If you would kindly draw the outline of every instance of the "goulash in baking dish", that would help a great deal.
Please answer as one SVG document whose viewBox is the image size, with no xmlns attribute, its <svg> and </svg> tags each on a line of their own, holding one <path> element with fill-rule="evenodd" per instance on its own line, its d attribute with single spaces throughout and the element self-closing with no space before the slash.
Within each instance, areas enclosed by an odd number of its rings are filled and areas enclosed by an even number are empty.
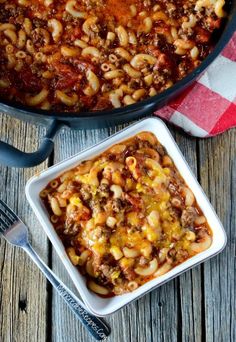
<svg viewBox="0 0 236 342">
<path fill-rule="evenodd" d="M 148 132 L 141 132 L 135 136 L 111 147 L 100 155 L 91 160 L 84 161 L 75 168 L 68 171 L 49 183 L 40 195 L 49 213 L 51 221 L 63 243 L 70 260 L 87 279 L 87 285 L 93 291 L 102 296 L 110 296 L 122 294 L 134 290 L 151 279 L 161 276 L 189 258 L 209 248 L 212 242 L 212 232 L 190 189 L 186 184 L 165 150 L 152 133 Z"/>
</svg>

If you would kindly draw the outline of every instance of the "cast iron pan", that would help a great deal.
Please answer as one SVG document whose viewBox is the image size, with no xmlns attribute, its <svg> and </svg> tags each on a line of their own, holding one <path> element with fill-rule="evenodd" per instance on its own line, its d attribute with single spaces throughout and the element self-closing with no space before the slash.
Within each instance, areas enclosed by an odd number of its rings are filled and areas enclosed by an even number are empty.
<svg viewBox="0 0 236 342">
<path fill-rule="evenodd" d="M 172 99 L 177 96 L 185 89 L 192 84 L 219 54 L 229 41 L 236 29 L 236 0 L 227 4 L 229 17 L 214 49 L 210 55 L 201 63 L 201 65 L 183 79 L 162 93 L 132 105 L 121 108 L 106 111 L 71 113 L 58 113 L 36 109 L 6 101 L 0 101 L 0 111 L 26 121 L 45 125 L 48 127 L 47 132 L 42 141 L 38 151 L 31 153 L 25 153 L 6 143 L 0 141 L 0 164 L 12 167 L 33 167 L 43 162 L 52 152 L 54 145 L 53 138 L 63 125 L 75 129 L 87 129 L 107 127 L 117 124 L 125 123 L 149 114 L 168 103 Z"/>
</svg>

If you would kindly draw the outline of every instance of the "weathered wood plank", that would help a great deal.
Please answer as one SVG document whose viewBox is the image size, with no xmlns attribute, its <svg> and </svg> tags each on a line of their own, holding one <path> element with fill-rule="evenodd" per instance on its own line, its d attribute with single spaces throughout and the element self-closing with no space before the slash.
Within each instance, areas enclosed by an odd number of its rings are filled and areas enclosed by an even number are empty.
<svg viewBox="0 0 236 342">
<path fill-rule="evenodd" d="M 219 341 L 236 341 L 236 315 L 236 272 L 235 263 L 236 217 L 235 213 L 236 199 L 236 130 L 234 129 L 216 138 L 199 142 L 200 158 L 200 176 L 202 185 L 209 197 L 217 213 L 221 219 L 227 233 L 228 241 L 226 248 L 221 254 L 204 264 L 204 288 L 205 330 L 205 337 L 208 342 Z"/>
<path fill-rule="evenodd" d="M 181 321 L 179 324 L 179 329 L 181 329 L 181 334 L 179 333 L 181 337 L 182 341 L 191 342 L 191 341 L 202 342 L 202 316 L 203 312 L 200 304 L 202 300 L 203 296 L 201 285 L 202 280 L 201 271 L 201 266 L 197 267 L 192 270 L 188 271 L 179 277 L 179 285 L 180 307 Z M 188 136 L 183 133 L 179 132 L 175 133 L 177 142 L 184 156 L 196 177 L 198 177 L 197 152 L 197 139 L 192 138 Z"/>
<path fill-rule="evenodd" d="M 41 342 L 46 341 L 47 327 L 47 299 L 46 280 L 36 266 L 32 263 L 27 255 L 21 250 L 8 245 L 3 239 L 0 239 L 0 341 L 3 342 Z M 47 260 L 47 239 L 40 226 L 29 207 L 24 194 L 24 187 L 26 182 L 32 175 L 47 165 L 45 163 L 37 168 L 25 170 L 9 169 L 5 167 L 0 167 L 0 197 L 5 200 L 19 215 L 29 225 L 32 236 L 32 243 L 44 260 Z M 43 130 L 11 118 L 4 115 L 0 115 L 0 136 L 2 140 L 12 143 L 19 148 L 31 151 L 37 148 L 39 138 L 43 132 Z"/>
</svg>

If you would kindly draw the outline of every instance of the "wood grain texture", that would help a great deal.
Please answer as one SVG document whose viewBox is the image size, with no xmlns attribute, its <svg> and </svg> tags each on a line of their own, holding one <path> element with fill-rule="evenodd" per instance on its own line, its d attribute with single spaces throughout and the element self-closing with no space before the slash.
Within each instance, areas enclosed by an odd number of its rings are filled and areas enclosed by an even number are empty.
<svg viewBox="0 0 236 342">
<path fill-rule="evenodd" d="M 235 261 L 236 251 L 235 245 L 236 237 L 236 216 L 235 212 L 236 202 L 236 138 L 234 129 L 218 137 L 204 141 L 199 141 L 199 151 L 200 177 L 201 183 L 223 224 L 226 231 L 228 240 L 227 245 L 223 252 L 204 264 L 204 296 L 205 324 L 205 335 L 208 342 L 219 341 L 236 341 L 236 265 Z"/>
<path fill-rule="evenodd" d="M 235 290 L 235 237 L 236 149 L 235 129 L 217 138 L 205 140 L 193 139 L 171 128 L 173 134 L 183 154 L 198 178 L 225 226 L 228 237 L 228 245 L 222 254 L 169 282 L 116 313 L 106 318 L 111 327 L 112 333 L 108 342 L 213 342 L 236 342 L 235 315 L 236 307 Z M 0 342 L 32 342 L 90 342 L 91 338 L 57 294 L 46 283 L 44 278 L 24 253 L 7 245 L 0 239 Z M 24 184 L 31 175 L 45 167 L 45 163 L 39 167 L 29 170 L 19 170 L 0 168 L 0 185 L 5 191 L 2 195 L 32 228 L 33 244 L 59 277 L 76 293 L 76 289 L 53 248 L 48 244 L 44 234 L 24 199 Z M 122 128 L 122 125 L 117 128 L 75 132 L 66 129 L 57 135 L 54 156 L 49 163 L 56 163 L 104 139 Z M 0 135 L 2 139 L 10 141 L 20 148 L 30 150 L 35 150 L 43 130 L 0 115 Z M 24 310 L 25 298 L 27 306 Z"/>
<path fill-rule="evenodd" d="M 38 269 L 23 251 L 8 244 L 2 239 L 0 239 L 0 342 L 42 342 L 46 341 L 47 325 L 47 300 L 46 281 Z M 37 171 L 41 170 L 46 164 L 37 168 L 24 170 L 10 169 L 0 166 L 0 197 L 8 203 L 31 228 L 32 243 L 46 262 L 47 260 L 47 240 L 27 203 L 24 193 L 24 187 L 27 180 Z M 2 140 L 10 142 L 20 149 L 33 150 L 37 149 L 39 137 L 42 135 L 42 130 L 3 115 L 0 118 L 0 136 Z"/>
<path fill-rule="evenodd" d="M 180 303 L 179 314 L 180 315 L 178 328 L 179 330 L 179 340 L 190 342 L 202 342 L 202 314 L 204 314 L 200 304 L 202 300 L 202 289 L 201 284 L 202 280 L 201 273 L 201 266 L 200 266 L 188 271 L 179 277 L 177 281 L 179 286 L 178 290 Z M 197 139 L 192 138 L 177 132 L 175 136 L 176 136 L 176 141 L 189 165 L 194 173 L 197 178 L 198 176 L 198 170 L 197 147 Z"/>
</svg>

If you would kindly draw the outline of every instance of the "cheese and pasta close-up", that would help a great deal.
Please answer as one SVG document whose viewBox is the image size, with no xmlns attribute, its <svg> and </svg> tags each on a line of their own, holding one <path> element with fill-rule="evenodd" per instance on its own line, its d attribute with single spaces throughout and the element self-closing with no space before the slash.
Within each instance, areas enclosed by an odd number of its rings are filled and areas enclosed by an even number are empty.
<svg viewBox="0 0 236 342">
<path fill-rule="evenodd" d="M 51 181 L 45 189 L 41 191 L 40 195 L 49 213 L 51 222 L 63 243 L 70 260 L 86 278 L 89 289 L 102 296 L 108 297 L 133 291 L 153 278 L 161 276 L 183 262 L 210 247 L 212 242 L 212 233 L 206 219 L 198 205 L 192 192 L 186 184 L 165 149 L 151 132 L 141 132 L 131 138 L 113 146 L 95 158 L 85 161 Z"/>
<path fill-rule="evenodd" d="M 212 50 L 217 42 L 226 14 L 224 8 L 225 0 L 180 0 L 176 1 L 154 0 L 79 0 L 57 0 L 0 0 L 0 99 L 5 100 L 35 108 L 57 112 L 76 112 L 99 111 L 127 106 L 156 95 L 171 87 L 199 66 Z"/>
</svg>

